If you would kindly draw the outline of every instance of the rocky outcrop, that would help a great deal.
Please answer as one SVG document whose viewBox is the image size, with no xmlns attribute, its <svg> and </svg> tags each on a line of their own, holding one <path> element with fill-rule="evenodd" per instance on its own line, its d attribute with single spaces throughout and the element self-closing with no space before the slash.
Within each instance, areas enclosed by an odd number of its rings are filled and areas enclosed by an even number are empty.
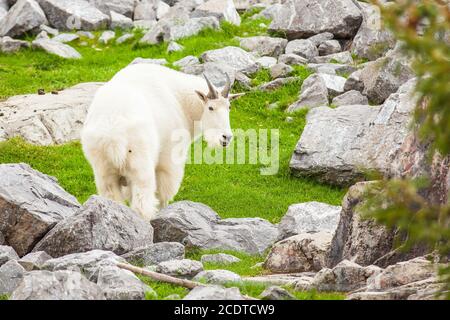
<svg viewBox="0 0 450 320">
<path fill-rule="evenodd" d="M 145 246 L 151 244 L 153 239 L 153 230 L 150 224 L 142 219 L 137 213 L 125 206 L 104 198 L 97 196 L 91 196 L 81 209 L 69 217 L 60 222 L 36 245 L 33 251 L 44 251 L 54 257 L 58 257 L 73 253 L 86 252 L 96 249 L 112 251 L 119 255 L 129 252 L 136 248 Z"/>
<path fill-rule="evenodd" d="M 169 241 L 179 242 L 189 247 L 197 247 L 203 249 L 221 249 L 241 251 L 253 254 L 262 254 L 274 241 L 278 234 L 277 228 L 266 220 L 258 218 L 238 218 L 222 219 L 210 208 L 203 204 L 186 201 L 180 201 L 172 204 L 159 212 L 151 222 L 154 229 L 154 242 Z"/>
<path fill-rule="evenodd" d="M 0 232 L 3 234 L 6 244 L 14 248 L 21 257 L 31 251 L 37 242 L 51 229 L 60 221 L 72 215 L 78 210 L 80 206 L 76 199 L 61 188 L 58 184 L 56 179 L 34 170 L 26 164 L 0 164 L 0 201 Z"/>
<path fill-rule="evenodd" d="M 374 170 L 385 174 L 389 173 L 392 161 L 398 154 L 408 134 L 411 114 L 415 107 L 415 99 L 412 93 L 416 82 L 411 80 L 405 84 L 381 106 L 356 105 L 344 106 L 334 109 L 323 107 L 312 109 L 307 116 L 307 123 L 290 162 L 290 168 L 295 175 L 314 177 L 323 182 L 339 185 L 349 185 L 356 181 L 364 179 L 364 172 Z"/>
<path fill-rule="evenodd" d="M 357 33 L 362 21 L 362 15 L 358 7 L 350 0 L 290 0 L 285 2 L 279 12 L 275 15 L 274 19 L 269 27 L 269 31 L 274 32 L 281 32 L 285 33 L 288 39 L 293 39 L 306 38 L 324 32 L 330 32 L 337 38 L 351 38 Z"/>
<path fill-rule="evenodd" d="M 15 96 L 8 99 L 0 103 L 0 113 L 4 115 L 1 118 L 4 124 L 5 132 L 7 138 L 11 138 L 18 135 L 31 144 L 43 145 L 60 144 L 79 139 L 81 129 L 85 119 L 89 105 L 96 91 L 103 84 L 99 83 L 82 83 L 54 94 L 47 94 L 43 95 L 35 94 L 30 94 Z"/>
</svg>

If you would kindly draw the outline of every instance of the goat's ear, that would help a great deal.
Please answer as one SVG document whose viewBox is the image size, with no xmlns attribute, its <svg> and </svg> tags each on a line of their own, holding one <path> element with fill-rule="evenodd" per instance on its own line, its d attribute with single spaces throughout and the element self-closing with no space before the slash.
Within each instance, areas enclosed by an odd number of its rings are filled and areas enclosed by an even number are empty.
<svg viewBox="0 0 450 320">
<path fill-rule="evenodd" d="M 238 93 L 234 94 L 229 94 L 228 97 L 229 100 L 232 100 L 242 96 L 246 94 L 244 93 Z"/>
<path fill-rule="evenodd" d="M 203 102 L 206 103 L 208 100 L 207 95 L 206 95 L 203 93 L 199 91 L 195 90 L 196 93 Z"/>
</svg>

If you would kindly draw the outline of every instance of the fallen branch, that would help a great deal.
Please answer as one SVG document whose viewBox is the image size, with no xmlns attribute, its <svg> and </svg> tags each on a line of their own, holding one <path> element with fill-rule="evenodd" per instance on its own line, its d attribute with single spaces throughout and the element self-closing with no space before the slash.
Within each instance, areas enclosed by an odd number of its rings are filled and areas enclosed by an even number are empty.
<svg viewBox="0 0 450 320">
<path fill-rule="evenodd" d="M 116 265 L 120 268 L 124 269 L 143 275 L 150 277 L 154 280 L 169 283 L 180 286 L 185 287 L 189 289 L 192 289 L 198 286 L 204 286 L 204 284 L 197 282 L 192 281 L 178 278 L 152 271 L 141 268 L 128 264 L 123 263 L 119 263 Z"/>
</svg>

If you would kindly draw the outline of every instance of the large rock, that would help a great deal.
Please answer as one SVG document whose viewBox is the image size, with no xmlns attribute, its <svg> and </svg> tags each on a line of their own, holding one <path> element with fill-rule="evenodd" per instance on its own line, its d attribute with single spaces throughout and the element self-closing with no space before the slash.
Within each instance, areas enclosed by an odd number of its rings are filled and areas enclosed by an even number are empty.
<svg viewBox="0 0 450 320">
<path fill-rule="evenodd" d="M 140 43 L 147 44 L 157 44 L 164 41 L 168 42 L 195 35 L 201 31 L 208 28 L 215 29 L 219 29 L 219 21 L 214 17 L 201 17 L 203 18 L 181 19 L 174 21 L 170 19 L 161 19 L 151 30 L 146 33 L 140 41 Z"/>
<path fill-rule="evenodd" d="M 215 17 L 221 21 L 226 21 L 236 25 L 240 25 L 241 20 L 239 15 L 235 7 L 233 0 L 209 0 L 197 7 L 191 15 L 193 17 L 204 17 L 211 16 Z"/>
<path fill-rule="evenodd" d="M 398 153 L 408 133 L 411 113 L 417 103 L 413 93 L 415 81 L 411 80 L 405 84 L 381 106 L 356 105 L 344 106 L 334 109 L 324 107 L 316 108 L 309 112 L 307 116 L 307 123 L 290 162 L 290 167 L 295 175 L 314 177 L 323 182 L 339 185 L 349 185 L 364 178 L 364 173 L 369 170 L 381 172 L 385 174 L 391 170 L 391 163 Z"/>
<path fill-rule="evenodd" d="M 269 27 L 269 31 L 285 33 L 288 39 L 293 39 L 306 38 L 324 32 L 330 32 L 337 38 L 352 38 L 358 30 L 362 21 L 362 15 L 358 7 L 354 4 L 352 0 L 290 0 L 284 2 L 282 9 L 275 15 L 274 19 Z"/>
<path fill-rule="evenodd" d="M 24 275 L 27 271 L 15 260 L 11 260 L 4 264 L 0 268 L 0 295 L 8 294 L 9 295 L 16 289 L 22 280 Z"/>
<path fill-rule="evenodd" d="M 136 249 L 121 256 L 131 263 L 139 263 L 147 266 L 150 265 L 155 265 L 165 261 L 180 259 L 184 259 L 185 254 L 185 250 L 183 245 L 177 242 L 158 242 L 160 243 L 155 243 L 148 246 Z"/>
<path fill-rule="evenodd" d="M 388 29 L 383 28 L 382 23 L 380 10 L 378 6 L 369 3 L 359 2 L 360 6 L 362 7 L 363 21 L 359 30 L 353 40 L 351 47 L 351 51 L 359 57 L 371 60 L 374 60 L 382 56 L 395 45 L 395 39 L 392 33 Z"/>
<path fill-rule="evenodd" d="M 238 47 L 229 46 L 224 48 L 207 51 L 201 55 L 201 59 L 205 62 L 217 62 L 226 64 L 236 70 L 246 73 L 252 73 L 256 72 L 259 68 L 255 58 L 253 55 Z"/>
<path fill-rule="evenodd" d="M 194 281 L 215 284 L 219 284 L 224 285 L 229 283 L 233 283 L 240 282 L 242 281 L 241 277 L 237 274 L 233 272 L 226 270 L 208 270 L 198 273 L 193 279 Z"/>
<path fill-rule="evenodd" d="M 197 247 L 203 249 L 218 249 L 242 251 L 252 254 L 262 254 L 274 241 L 278 234 L 277 228 L 266 220 L 258 218 L 245 218 L 221 219 L 212 209 L 203 204 L 186 201 L 181 201 L 172 204 L 159 212 L 151 222 L 155 231 L 154 238 L 154 242 L 171 241 L 180 242 L 189 247 Z"/>
<path fill-rule="evenodd" d="M 28 254 L 21 258 L 18 262 L 24 269 L 28 271 L 37 270 L 41 269 L 41 268 L 45 262 L 53 258 L 45 252 L 43 251 L 36 251 L 38 252 L 33 252 Z"/>
<path fill-rule="evenodd" d="M 21 257 L 32 250 L 35 244 L 51 229 L 60 221 L 74 214 L 80 206 L 76 199 L 61 188 L 57 183 L 56 179 L 34 170 L 26 164 L 0 164 L 0 201 L 0 231 L 3 235 L 6 243 L 14 248 Z"/>
<path fill-rule="evenodd" d="M 4 126 L 7 139 L 18 135 L 31 144 L 43 145 L 60 144 L 79 139 L 81 130 L 87 113 L 88 108 L 96 91 L 102 84 L 100 83 L 83 83 L 61 91 L 57 95 L 49 94 L 44 95 L 32 94 L 21 95 L 10 98 L 0 103 L 0 111 L 3 115 Z"/>
<path fill-rule="evenodd" d="M 332 237 L 332 233 L 324 231 L 312 233 L 304 233 L 290 237 L 275 244 L 272 248 L 264 263 L 264 268 L 265 268 L 272 272 L 279 273 L 301 272 L 318 271 L 326 266 L 326 260 Z"/>
<path fill-rule="evenodd" d="M 250 51 L 259 55 L 260 56 L 264 56 L 277 57 L 281 55 L 284 51 L 288 42 L 286 39 L 266 36 L 255 36 L 253 37 L 244 38 L 240 39 L 240 46 L 246 50 Z"/>
<path fill-rule="evenodd" d="M 99 268 L 98 275 L 97 284 L 102 290 L 107 300 L 144 300 L 147 291 L 154 293 L 152 289 L 143 283 L 133 272 L 119 268 L 115 266 L 103 266 Z"/>
<path fill-rule="evenodd" d="M 364 266 L 374 264 L 384 267 L 387 263 L 392 263 L 423 254 L 423 251 L 414 249 L 403 253 L 391 258 L 385 262 L 383 261 L 385 256 L 395 249 L 396 245 L 395 239 L 400 240 L 397 230 L 390 231 L 384 226 L 376 223 L 373 219 L 368 219 L 363 217 L 358 206 L 363 202 L 367 187 L 370 187 L 371 182 L 361 182 L 351 187 L 345 197 L 344 197 L 340 220 L 332 241 L 330 253 L 328 260 L 328 265 L 332 267 L 344 259 L 347 259 Z"/>
<path fill-rule="evenodd" d="M 104 13 L 87 1 L 83 0 L 38 0 L 38 1 L 44 12 L 50 24 L 57 29 L 70 31 L 75 29 L 78 30 L 92 30 L 105 29 L 108 25 L 110 21 L 110 17 Z"/>
<path fill-rule="evenodd" d="M 81 273 L 73 271 L 59 271 L 55 272 L 43 271 L 33 271 L 26 274 L 20 284 L 12 294 L 9 300 L 104 300 L 103 293 L 99 286 L 85 278 Z"/>
<path fill-rule="evenodd" d="M 344 93 L 344 87 L 347 79 L 341 76 L 324 73 L 319 73 L 319 75 L 324 81 L 328 91 L 328 94 L 329 98 L 333 98 Z"/>
<path fill-rule="evenodd" d="M 339 221 L 341 206 L 334 206 L 318 202 L 307 202 L 289 206 L 287 213 L 283 217 L 278 225 L 279 233 L 278 240 L 282 240 L 289 237 L 303 233 L 309 233 L 323 231 L 328 231 L 332 233 L 334 232 Z"/>
<path fill-rule="evenodd" d="M 156 267 L 157 272 L 176 277 L 187 278 L 192 278 L 194 277 L 203 270 L 203 266 L 201 262 L 193 260 L 188 259 L 184 259 L 178 260 L 172 260 L 166 261 L 159 263 Z"/>
<path fill-rule="evenodd" d="M 104 14 L 109 15 L 111 11 L 118 13 L 132 19 L 136 0 L 88 0 L 89 4 L 90 3 L 103 12 Z"/>
<path fill-rule="evenodd" d="M 32 42 L 32 47 L 34 48 L 41 49 L 51 54 L 56 55 L 62 58 L 69 59 L 79 59 L 82 57 L 80 53 L 69 45 L 54 40 L 41 38 L 42 39 L 37 39 Z"/>
<path fill-rule="evenodd" d="M 153 239 L 153 230 L 150 224 L 142 219 L 138 214 L 127 207 L 110 200 L 97 196 L 92 196 L 79 211 L 57 224 L 35 247 L 33 251 L 44 251 L 54 257 L 58 257 L 73 253 L 84 252 L 90 251 L 96 249 L 112 251 L 117 254 L 124 254 L 136 248 L 151 244 Z"/>
<path fill-rule="evenodd" d="M 314 74 L 305 79 L 301 88 L 299 99 L 298 101 L 288 107 L 288 112 L 292 112 L 298 110 L 308 108 L 310 109 L 322 106 L 328 106 L 328 89 L 324 79 L 318 74 Z"/>
<path fill-rule="evenodd" d="M 336 106 L 337 107 L 347 105 L 368 105 L 368 101 L 367 97 L 363 95 L 358 91 L 354 90 L 350 90 L 340 95 L 335 97 L 332 101 L 332 105 Z M 344 87 L 345 89 L 345 84 Z"/>
<path fill-rule="evenodd" d="M 16 4 L 11 7 L 2 20 L 0 17 L 0 36 L 8 36 L 12 37 L 21 36 L 28 32 L 36 32 L 41 24 L 46 24 L 47 20 L 45 15 L 38 3 L 34 0 L 19 0 Z"/>
<path fill-rule="evenodd" d="M 183 300 L 244 300 L 244 298 L 241 294 L 238 288 L 232 287 L 234 288 L 226 288 L 216 285 L 209 285 L 207 286 L 198 286 L 193 289 L 185 296 Z"/>
<path fill-rule="evenodd" d="M 92 250 L 92 251 L 81 253 L 76 253 L 48 260 L 42 265 L 42 269 L 50 271 L 67 270 L 71 270 L 82 271 L 85 276 L 90 280 L 95 282 L 97 281 L 100 268 L 106 266 L 115 266 L 119 263 L 125 263 L 126 260 L 109 251 L 97 250 Z"/>
<path fill-rule="evenodd" d="M 315 57 L 319 55 L 319 52 L 317 48 L 314 44 L 314 43 L 309 40 L 302 39 L 296 40 L 295 40 L 288 42 L 285 50 L 286 54 L 295 54 L 300 56 L 308 60 L 310 60 Z"/>
<path fill-rule="evenodd" d="M 415 76 L 411 66 L 411 60 L 402 54 L 400 44 L 394 49 L 389 51 L 387 55 L 365 65 L 361 72 L 361 79 L 364 84 L 364 88 L 363 92 L 369 99 L 372 103 L 383 103 L 388 98 L 390 94 L 394 93 L 406 82 Z"/>
<path fill-rule="evenodd" d="M 438 267 L 429 260 L 423 257 L 419 257 L 414 259 L 397 263 L 388 267 L 381 272 L 369 278 L 367 282 L 367 291 L 384 291 L 384 290 L 400 286 L 438 276 L 437 275 Z"/>
<path fill-rule="evenodd" d="M 9 261 L 14 260 L 19 260 L 19 257 L 13 247 L 4 245 L 0 245 L 0 266 L 1 266 Z"/>
<path fill-rule="evenodd" d="M 366 286 L 366 280 L 370 277 L 380 273 L 382 269 L 375 266 L 371 266 L 363 267 L 353 262 L 347 260 L 343 260 L 337 265 L 333 269 L 325 268 L 316 274 L 310 285 L 310 289 L 315 289 L 319 291 L 338 292 L 349 292 Z"/>
<path fill-rule="evenodd" d="M 18 51 L 23 48 L 29 48 L 31 44 L 27 41 L 14 39 L 8 36 L 4 36 L 6 37 L 0 37 L 0 52 L 7 53 L 14 53 Z"/>
</svg>

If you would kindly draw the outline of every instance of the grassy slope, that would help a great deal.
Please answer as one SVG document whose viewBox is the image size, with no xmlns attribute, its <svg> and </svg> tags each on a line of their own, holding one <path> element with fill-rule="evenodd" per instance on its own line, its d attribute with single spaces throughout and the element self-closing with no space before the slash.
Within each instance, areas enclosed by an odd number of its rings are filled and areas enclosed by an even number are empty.
<svg viewBox="0 0 450 320">
<path fill-rule="evenodd" d="M 301 83 L 310 72 L 298 66 L 295 72 L 299 80 L 270 93 L 255 91 L 233 102 L 231 117 L 232 127 L 244 129 L 263 128 L 280 130 L 280 168 L 278 174 L 271 176 L 260 176 L 261 165 L 187 165 L 184 181 L 176 200 L 185 199 L 202 202 L 209 205 L 223 217 L 262 217 L 276 223 L 285 213 L 290 204 L 307 201 L 320 201 L 339 205 L 345 191 L 304 179 L 292 178 L 289 173 L 288 162 L 305 123 L 305 111 L 291 115 L 293 122 L 287 122 L 284 110 L 288 105 L 296 100 Z M 224 23 L 221 31 L 205 30 L 197 36 L 178 41 L 186 48 L 181 52 L 166 54 L 166 44 L 143 47 L 133 42 L 120 45 L 101 46 L 92 40 L 81 39 L 88 42 L 89 46 L 82 46 L 78 43 L 71 44 L 83 55 L 83 59 L 76 61 L 63 60 L 40 51 L 24 50 L 14 55 L 0 54 L 0 99 L 19 94 L 35 92 L 41 87 L 47 91 L 64 88 L 81 82 L 109 80 L 115 73 L 137 57 L 165 58 L 171 63 L 187 55 L 199 56 L 204 51 L 231 45 L 239 45 L 234 36 L 248 36 L 265 34 L 265 28 L 260 26 L 263 20 L 244 19 L 240 28 Z M 25 162 L 40 171 L 57 177 L 63 187 L 83 203 L 95 190 L 92 172 L 81 151 L 80 143 L 75 142 L 60 146 L 42 147 L 29 145 L 17 138 L 0 144 L 0 163 Z M 249 268 L 264 258 L 234 252 L 243 262 L 229 266 L 205 265 L 206 269 L 225 268 L 243 275 L 256 275 L 262 272 L 261 268 Z M 185 289 L 149 281 L 151 285 L 158 293 L 160 299 L 174 292 L 183 296 L 187 293 Z M 340 299 L 342 295 L 306 293 L 294 293 L 300 299 Z M 258 285 L 242 284 L 240 289 L 246 294 L 257 296 L 264 288 Z M 253 84 L 256 85 L 269 80 L 267 71 L 262 71 L 254 77 Z M 269 111 L 266 106 L 277 101 L 280 108 Z M 203 252 L 191 252 L 188 257 L 198 259 Z M 91 45 L 98 47 L 101 51 L 92 50 Z"/>
</svg>

